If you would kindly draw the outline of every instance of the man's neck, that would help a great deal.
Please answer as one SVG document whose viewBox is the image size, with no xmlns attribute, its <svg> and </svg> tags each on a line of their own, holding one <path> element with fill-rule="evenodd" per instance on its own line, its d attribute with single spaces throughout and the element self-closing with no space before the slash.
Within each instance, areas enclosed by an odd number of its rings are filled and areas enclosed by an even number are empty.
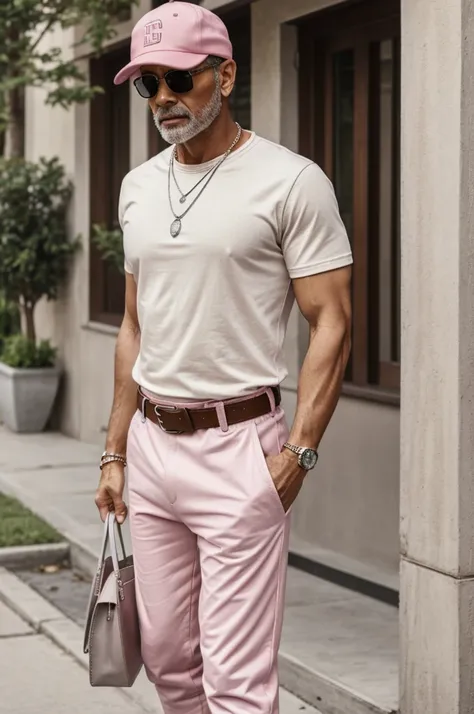
<svg viewBox="0 0 474 714">
<path fill-rule="evenodd" d="M 185 164 L 200 164 L 208 162 L 225 153 L 229 148 L 236 137 L 237 131 L 237 126 L 230 116 L 226 117 L 219 117 L 208 129 L 197 136 L 189 142 L 177 145 L 177 157 L 179 162 Z M 249 135 L 244 132 L 240 140 L 235 149 L 247 140 Z"/>
</svg>

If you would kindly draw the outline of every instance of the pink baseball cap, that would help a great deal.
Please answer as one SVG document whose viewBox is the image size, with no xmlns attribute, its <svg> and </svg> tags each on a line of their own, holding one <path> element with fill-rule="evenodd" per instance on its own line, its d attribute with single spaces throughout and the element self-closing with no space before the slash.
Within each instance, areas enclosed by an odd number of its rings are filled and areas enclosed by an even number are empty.
<svg viewBox="0 0 474 714">
<path fill-rule="evenodd" d="M 170 1 L 144 15 L 134 27 L 131 39 L 131 61 L 115 76 L 114 83 L 119 85 L 131 78 L 136 78 L 140 73 L 140 67 L 144 65 L 159 65 L 176 69 L 190 69 L 199 65 L 210 55 L 231 60 L 234 54 L 226 26 L 218 16 L 210 11 L 192 3 L 169 0 Z"/>
</svg>

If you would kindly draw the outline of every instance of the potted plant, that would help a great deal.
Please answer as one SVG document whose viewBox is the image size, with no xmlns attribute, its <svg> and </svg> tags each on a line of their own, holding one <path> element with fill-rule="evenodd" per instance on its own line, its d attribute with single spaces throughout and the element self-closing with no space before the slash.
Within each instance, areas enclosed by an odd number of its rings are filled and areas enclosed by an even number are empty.
<svg viewBox="0 0 474 714">
<path fill-rule="evenodd" d="M 59 386 L 60 370 L 56 363 L 56 351 L 48 341 L 37 342 L 34 314 L 37 303 L 43 298 L 53 300 L 57 298 L 60 287 L 66 278 L 70 260 L 79 245 L 79 238 L 72 240 L 68 237 L 67 214 L 73 186 L 66 179 L 64 169 L 56 158 L 33 163 L 20 158 L 0 160 L 0 283 L 6 300 L 19 306 L 22 320 L 22 333 L 4 338 L 0 358 L 0 417 L 10 429 L 21 432 L 40 432 L 47 423 Z"/>
</svg>

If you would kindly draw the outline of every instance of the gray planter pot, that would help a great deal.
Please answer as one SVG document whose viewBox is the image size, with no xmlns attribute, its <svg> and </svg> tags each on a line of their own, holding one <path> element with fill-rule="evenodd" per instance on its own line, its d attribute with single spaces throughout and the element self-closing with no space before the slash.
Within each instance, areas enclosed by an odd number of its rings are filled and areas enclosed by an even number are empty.
<svg viewBox="0 0 474 714">
<path fill-rule="evenodd" d="M 43 431 L 50 415 L 57 392 L 61 373 L 58 368 L 24 369 L 11 368 L 0 361 L 0 419 L 13 431 L 23 433 L 37 433 Z"/>
</svg>

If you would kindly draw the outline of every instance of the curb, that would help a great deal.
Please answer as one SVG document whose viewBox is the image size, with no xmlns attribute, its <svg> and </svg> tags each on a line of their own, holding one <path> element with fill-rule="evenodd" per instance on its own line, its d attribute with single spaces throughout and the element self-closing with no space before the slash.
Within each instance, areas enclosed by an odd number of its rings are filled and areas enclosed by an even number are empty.
<svg viewBox="0 0 474 714">
<path fill-rule="evenodd" d="M 88 548 L 73 538 L 63 533 L 62 535 L 66 538 L 69 549 L 69 555 L 71 568 L 86 576 L 92 580 L 95 576 L 97 572 L 98 562 L 98 556 L 93 550 Z"/>
<path fill-rule="evenodd" d="M 32 626 L 36 633 L 44 635 L 71 657 L 88 672 L 89 658 L 83 652 L 83 632 L 82 628 L 66 616 L 62 612 L 31 588 L 13 573 L 0 566 L 0 600 L 25 621 Z M 118 689 L 126 698 L 150 714 L 162 714 L 158 697 L 143 671 L 132 689 Z M 87 678 L 84 686 L 89 686 Z"/>
<path fill-rule="evenodd" d="M 70 556 L 70 548 L 69 543 L 65 542 L 54 544 L 49 544 L 0 548 L 0 567 L 8 568 L 11 570 L 24 570 L 35 569 L 41 566 L 53 565 L 57 565 L 69 560 Z"/>
</svg>

